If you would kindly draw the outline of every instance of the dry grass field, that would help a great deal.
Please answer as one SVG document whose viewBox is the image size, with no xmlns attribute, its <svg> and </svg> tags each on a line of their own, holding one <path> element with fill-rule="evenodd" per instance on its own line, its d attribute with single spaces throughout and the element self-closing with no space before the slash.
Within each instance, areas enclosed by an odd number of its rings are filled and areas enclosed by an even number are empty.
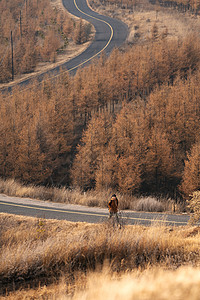
<svg viewBox="0 0 200 300">
<path fill-rule="evenodd" d="M 15 197 L 28 198 L 61 203 L 82 205 L 92 207 L 98 207 L 107 208 L 108 200 L 115 191 L 111 189 L 103 190 L 93 190 L 84 192 L 79 189 L 71 189 L 63 187 L 62 188 L 38 186 L 32 185 L 25 185 L 13 179 L 9 179 L 5 180 L 0 179 L 0 193 Z M 152 196 L 146 197 L 138 197 L 125 194 L 117 192 L 118 197 L 120 201 L 119 204 L 119 209 L 124 210 L 129 209 L 139 211 L 162 212 L 175 212 L 179 213 L 185 210 L 185 206 L 184 202 L 176 203 L 173 199 L 169 198 L 157 198 Z"/>
<path fill-rule="evenodd" d="M 137 225 L 133 226 L 128 226 L 120 230 L 114 230 L 106 224 L 91 225 L 86 223 L 74 223 L 63 221 L 39 219 L 28 217 L 15 216 L 0 213 L 0 232 L 1 236 L 0 253 L 0 288 L 1 294 L 0 299 L 74 299 L 120 299 L 124 296 L 128 299 L 166 299 L 172 296 L 176 299 L 198 299 L 197 291 L 200 280 L 200 271 L 199 267 L 200 259 L 199 253 L 200 239 L 200 227 L 168 227 L 158 224 L 154 226 L 146 227 Z"/>
<path fill-rule="evenodd" d="M 181 39 L 186 36 L 200 32 L 200 16 L 195 16 L 190 13 L 181 13 L 175 10 L 168 8 L 161 7 L 156 5 L 151 5 L 148 0 L 139 1 L 137 6 L 133 10 L 124 8 L 120 8 L 120 2 L 116 1 L 119 5 L 113 4 L 102 5 L 99 0 L 89 0 L 91 7 L 96 11 L 101 14 L 110 16 L 119 19 L 128 25 L 129 29 L 129 34 L 127 42 L 131 44 L 142 43 L 147 43 L 151 40 L 152 30 L 154 25 L 156 24 L 158 31 L 159 36 L 162 37 L 167 32 L 168 39 L 175 39 L 173 38 Z"/>
<path fill-rule="evenodd" d="M 108 299 L 113 300 L 124 299 L 131 300 L 136 299 L 141 300 L 148 299 L 167 300 L 171 299 L 178 300 L 198 300 L 199 298 L 200 270 L 198 268 L 186 267 L 182 267 L 176 270 L 148 269 L 143 272 L 138 271 L 134 271 L 131 273 L 122 275 L 119 277 L 110 274 L 108 269 L 105 268 L 102 272 L 91 273 L 85 278 L 83 280 L 79 279 L 79 288 L 75 292 L 67 293 L 66 290 L 66 283 L 63 278 L 58 284 L 53 284 L 49 287 L 45 286 L 35 289 L 17 291 L 6 297 L 0 297 L 0 299 L 15 300 L 34 300 L 38 299 L 41 300 L 45 299 L 72 300 L 103 300 Z M 83 281 L 85 284 L 85 288 L 80 289 Z"/>
<path fill-rule="evenodd" d="M 139 225 L 127 226 L 120 230 L 113 229 L 106 223 L 99 224 L 75 223 L 64 221 L 40 219 L 28 217 L 16 216 L 0 213 L 0 299 L 13 300 L 34 300 L 38 299 L 75 300 L 113 300 L 124 299 L 129 300 L 136 299 L 140 300 L 153 299 L 194 300 L 199 299 L 200 273 L 200 227 L 195 226 L 175 227 L 169 227 L 159 223 L 147 227 Z M 130 28 L 129 43 L 149 42 L 152 28 L 155 22 L 161 35 L 167 28 L 168 37 L 175 37 L 179 38 L 193 31 L 200 29 L 200 21 L 198 17 L 194 18 L 188 15 L 180 15 L 176 12 L 166 10 L 158 11 L 151 9 L 138 8 L 133 13 L 125 9 L 121 10 L 113 6 L 102 7 L 92 4 L 95 10 L 117 17 L 126 22 Z M 13 180 L 0 181 L 0 192 L 12 196 L 33 198 L 50 201 L 105 207 L 112 191 L 92 192 L 84 193 L 78 190 L 26 186 Z M 146 207 L 146 210 L 158 210 L 169 211 L 174 201 L 159 201 L 153 198 L 139 199 L 119 194 L 120 204 L 120 209 L 139 209 Z"/>
</svg>

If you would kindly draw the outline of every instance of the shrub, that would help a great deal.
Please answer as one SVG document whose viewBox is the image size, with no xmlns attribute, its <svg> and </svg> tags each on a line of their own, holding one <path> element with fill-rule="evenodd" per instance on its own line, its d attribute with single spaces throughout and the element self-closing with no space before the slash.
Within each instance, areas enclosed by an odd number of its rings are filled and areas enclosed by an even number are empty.
<svg viewBox="0 0 200 300">
<path fill-rule="evenodd" d="M 200 191 L 196 191 L 192 193 L 191 198 L 188 202 L 189 204 L 188 203 L 188 207 L 191 211 L 191 214 L 189 222 L 190 224 L 194 224 L 198 222 L 200 218 Z"/>
<path fill-rule="evenodd" d="M 146 198 L 141 198 L 136 205 L 136 210 L 139 211 L 143 211 L 156 212 L 160 212 L 164 211 L 164 207 L 163 204 L 156 199 L 152 197 L 144 197 Z"/>
</svg>

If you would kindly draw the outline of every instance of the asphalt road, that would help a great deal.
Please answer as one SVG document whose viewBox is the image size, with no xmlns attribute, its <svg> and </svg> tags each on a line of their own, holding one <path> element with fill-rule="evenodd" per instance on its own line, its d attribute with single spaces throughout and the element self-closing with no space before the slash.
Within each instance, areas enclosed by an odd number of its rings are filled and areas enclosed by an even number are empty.
<svg viewBox="0 0 200 300">
<path fill-rule="evenodd" d="M 79 55 L 69 61 L 65 63 L 61 66 L 63 70 L 68 70 L 72 75 L 76 73 L 77 69 L 85 66 L 90 63 L 94 59 L 100 56 L 103 51 L 108 56 L 112 50 L 122 45 L 125 41 L 127 37 L 128 33 L 128 26 L 119 20 L 115 19 L 105 16 L 99 14 L 92 10 L 88 5 L 87 0 L 62 0 L 63 4 L 67 11 L 75 16 L 86 20 L 94 26 L 96 31 L 94 40 L 86 50 Z M 45 73 L 53 76 L 59 74 L 60 70 L 60 66 Z M 39 76 L 39 80 L 42 80 L 43 75 Z"/>
<path fill-rule="evenodd" d="M 94 208 L 77 205 L 55 203 L 24 198 L 11 197 L 4 195 L 0 194 L 0 212 L 5 213 L 35 217 L 48 219 L 52 219 L 65 220 L 75 222 L 101 223 L 107 220 L 108 216 L 108 209 Z M 122 220 L 124 224 L 131 225 L 135 224 L 150 225 L 159 222 L 163 223 L 170 226 L 186 226 L 190 216 L 186 215 L 163 214 L 161 213 L 148 213 L 128 211 L 122 211 Z"/>
<path fill-rule="evenodd" d="M 90 63 L 94 59 L 100 56 L 103 52 L 108 56 L 112 50 L 122 45 L 125 41 L 128 35 L 128 26 L 119 20 L 115 19 L 105 16 L 99 14 L 92 10 L 88 5 L 87 0 L 62 0 L 64 6 L 69 12 L 75 16 L 86 20 L 94 25 L 96 33 L 95 34 L 95 38 L 87 49 L 79 55 L 67 62 L 58 67 L 56 67 L 35 77 L 40 81 L 42 81 L 44 76 L 48 74 L 51 78 L 53 78 L 60 73 L 60 68 L 61 66 L 63 71 L 67 71 L 73 75 L 76 73 L 77 69 L 85 66 Z M 33 78 L 22 81 L 17 85 L 23 86 L 29 84 L 33 79 Z M 12 86 L 8 88 L 2 89 L 2 92 L 12 90 Z"/>
<path fill-rule="evenodd" d="M 94 25 L 96 32 L 94 41 L 91 44 L 85 51 L 75 58 L 63 65 L 66 68 L 71 71 L 76 69 L 81 66 L 85 65 L 87 63 L 92 59 L 99 56 L 103 51 L 107 54 L 109 54 L 113 48 L 118 47 L 124 43 L 127 37 L 128 33 L 128 27 L 122 22 L 116 19 L 101 15 L 90 9 L 88 6 L 87 0 L 63 0 L 63 4 L 66 9 L 72 14 L 78 17 L 86 20 Z"/>
</svg>

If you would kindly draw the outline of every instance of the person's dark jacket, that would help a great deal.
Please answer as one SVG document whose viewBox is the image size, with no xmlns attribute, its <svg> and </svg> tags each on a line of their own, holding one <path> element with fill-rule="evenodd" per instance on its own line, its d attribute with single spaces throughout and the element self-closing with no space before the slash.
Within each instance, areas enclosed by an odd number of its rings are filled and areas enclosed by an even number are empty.
<svg viewBox="0 0 200 300">
<path fill-rule="evenodd" d="M 116 213 L 117 213 L 118 209 L 118 200 L 116 196 L 112 196 L 108 204 L 109 212 Z"/>
</svg>

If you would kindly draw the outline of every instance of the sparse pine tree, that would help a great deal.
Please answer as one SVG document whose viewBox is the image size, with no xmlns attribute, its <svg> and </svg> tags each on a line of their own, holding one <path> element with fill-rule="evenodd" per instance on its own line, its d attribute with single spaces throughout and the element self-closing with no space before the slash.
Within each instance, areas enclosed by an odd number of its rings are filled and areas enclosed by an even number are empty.
<svg viewBox="0 0 200 300">
<path fill-rule="evenodd" d="M 200 191 L 198 190 L 199 191 L 195 191 L 189 196 L 191 197 L 189 201 L 188 202 L 188 207 L 190 210 L 190 215 L 189 224 L 193 225 L 197 223 L 200 219 Z"/>
<path fill-rule="evenodd" d="M 162 33 L 162 39 L 163 39 L 167 38 L 168 34 L 168 28 L 166 26 L 164 30 Z"/>
<path fill-rule="evenodd" d="M 122 157 L 118 159 L 118 163 L 119 165 L 117 177 L 118 177 L 118 182 L 119 190 L 123 193 L 133 193 L 139 190 L 142 181 L 141 176 L 141 169 L 140 164 L 135 156 L 131 155 L 127 157 Z"/>
<path fill-rule="evenodd" d="M 76 29 L 74 35 L 74 41 L 76 44 L 80 44 L 84 43 L 85 39 L 84 25 L 82 19 L 80 19 L 80 20 L 76 26 Z"/>
<path fill-rule="evenodd" d="M 151 31 L 151 39 L 154 41 L 158 40 L 159 36 L 159 34 L 158 27 L 156 23 L 154 23 L 152 28 Z"/>
<path fill-rule="evenodd" d="M 192 148 L 190 153 L 188 153 L 187 158 L 187 160 L 185 160 L 185 166 L 182 179 L 182 182 L 180 186 L 180 189 L 184 196 L 187 198 L 195 191 L 200 189 L 200 143 L 196 143 Z"/>
</svg>

